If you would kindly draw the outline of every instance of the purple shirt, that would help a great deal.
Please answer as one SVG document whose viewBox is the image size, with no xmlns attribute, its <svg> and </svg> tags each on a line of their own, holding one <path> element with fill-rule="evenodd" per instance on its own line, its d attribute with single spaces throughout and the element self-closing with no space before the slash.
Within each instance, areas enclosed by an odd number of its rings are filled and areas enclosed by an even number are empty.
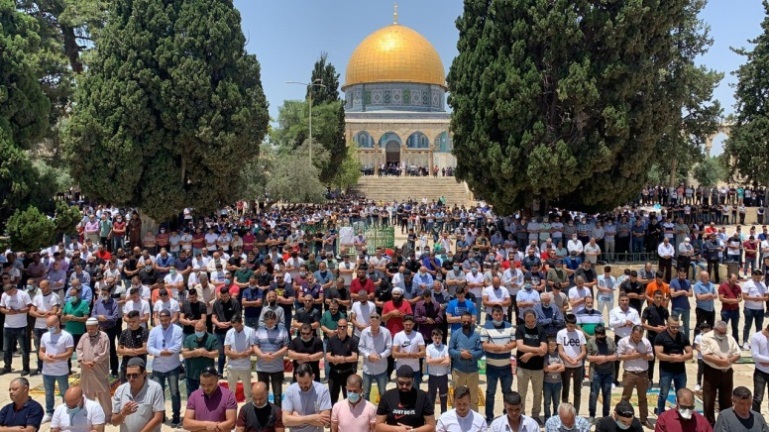
<svg viewBox="0 0 769 432">
<path fill-rule="evenodd" d="M 195 414 L 195 420 L 202 421 L 206 421 L 221 422 L 226 421 L 226 410 L 237 410 L 237 402 L 234 394 L 231 390 L 219 386 L 217 390 L 210 396 L 205 395 L 202 389 L 197 389 L 190 395 L 187 405 L 187 410 L 194 410 Z"/>
</svg>

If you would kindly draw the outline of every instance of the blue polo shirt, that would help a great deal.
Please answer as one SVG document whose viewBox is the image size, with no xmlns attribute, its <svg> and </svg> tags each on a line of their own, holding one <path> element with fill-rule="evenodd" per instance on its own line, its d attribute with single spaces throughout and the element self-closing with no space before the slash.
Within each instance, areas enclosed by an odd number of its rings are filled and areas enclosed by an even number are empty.
<svg viewBox="0 0 769 432">
<path fill-rule="evenodd" d="M 241 300 L 251 301 L 255 301 L 263 298 L 263 294 L 259 288 L 253 288 L 249 286 L 241 290 Z M 261 312 L 261 307 L 252 306 L 248 306 L 243 308 L 245 317 L 258 318 Z"/>
<path fill-rule="evenodd" d="M 23 426 L 21 427 L 31 426 L 39 430 L 43 419 L 44 411 L 41 404 L 30 398 L 23 405 L 19 410 L 15 410 L 15 404 L 12 402 L 5 406 L 0 411 L 0 426 L 6 427 Z"/>
<path fill-rule="evenodd" d="M 691 284 L 688 279 L 681 279 L 677 277 L 672 279 L 670 283 L 670 288 L 671 292 L 676 291 L 689 291 L 691 288 Z M 673 297 L 671 303 L 671 310 L 679 309 L 683 310 L 687 310 L 691 309 L 689 301 L 689 297 L 684 296 Z"/>
<path fill-rule="evenodd" d="M 695 284 L 693 289 L 695 295 L 708 294 L 715 294 L 716 290 L 715 286 L 711 281 L 706 285 L 700 281 Z M 714 299 L 706 300 L 701 300 L 697 299 L 696 302 L 696 307 L 703 310 L 708 311 L 714 311 Z"/>
</svg>

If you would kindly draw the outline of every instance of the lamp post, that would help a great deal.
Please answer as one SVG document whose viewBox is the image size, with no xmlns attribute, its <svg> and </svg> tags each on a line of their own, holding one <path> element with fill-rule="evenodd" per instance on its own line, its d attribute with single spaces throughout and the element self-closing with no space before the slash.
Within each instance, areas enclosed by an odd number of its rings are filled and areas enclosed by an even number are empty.
<svg viewBox="0 0 769 432">
<path fill-rule="evenodd" d="M 311 89 L 315 86 L 325 88 L 327 87 L 322 83 L 320 77 L 311 83 L 306 83 L 295 81 L 287 81 L 286 84 L 297 84 L 307 86 L 310 90 L 308 91 L 309 105 L 308 126 L 309 130 L 308 134 L 309 158 L 310 164 L 312 164 L 312 99 L 312 93 Z"/>
</svg>

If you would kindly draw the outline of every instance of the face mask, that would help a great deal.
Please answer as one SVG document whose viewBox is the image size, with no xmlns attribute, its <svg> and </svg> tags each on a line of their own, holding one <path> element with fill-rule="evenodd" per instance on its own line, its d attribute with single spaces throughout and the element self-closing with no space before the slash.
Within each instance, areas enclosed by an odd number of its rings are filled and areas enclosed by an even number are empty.
<svg viewBox="0 0 769 432">
<path fill-rule="evenodd" d="M 497 326 L 501 326 L 503 323 L 503 321 L 501 320 L 492 320 L 494 325 Z"/>
<path fill-rule="evenodd" d="M 622 430 L 626 430 L 630 428 L 630 425 L 627 425 L 615 419 L 615 421 L 617 425 L 618 428 Z"/>
<path fill-rule="evenodd" d="M 718 332 L 714 333 L 714 338 L 720 341 L 723 341 L 726 337 L 726 335 L 724 333 L 723 335 L 719 334 L 717 333 Z"/>
<path fill-rule="evenodd" d="M 472 324 L 470 323 L 463 323 L 462 326 L 463 330 L 470 330 Z"/>
<path fill-rule="evenodd" d="M 306 277 L 306 272 L 302 271 L 300 272 L 300 276 L 304 277 L 305 275 Z"/>
<path fill-rule="evenodd" d="M 474 275 L 477 274 L 478 270 L 477 268 L 473 268 L 472 271 L 472 272 Z"/>
<path fill-rule="evenodd" d="M 198 338 L 202 338 L 207 333 L 204 331 L 195 331 L 195 336 Z"/>
<path fill-rule="evenodd" d="M 679 414 L 681 417 L 682 418 L 686 420 L 690 420 L 692 417 L 692 410 L 688 409 L 679 409 Z"/>
<path fill-rule="evenodd" d="M 352 403 L 356 403 L 359 401 L 361 397 L 360 393 L 353 392 L 349 392 L 349 390 L 347 396 L 348 396 L 348 400 Z"/>
<path fill-rule="evenodd" d="M 458 272 L 460 269 L 460 267 L 458 266 L 453 266 L 453 270 L 456 272 Z"/>
<path fill-rule="evenodd" d="M 585 309 L 585 310 L 589 312 L 593 310 L 593 308 L 591 305 L 590 307 L 586 306 Z"/>
<path fill-rule="evenodd" d="M 257 405 L 255 402 L 254 405 L 257 409 L 261 409 L 267 406 L 268 404 L 268 403 L 265 399 L 265 403 L 261 405 Z"/>
<path fill-rule="evenodd" d="M 81 409 L 81 407 L 79 406 L 74 407 L 76 408 L 67 408 L 67 413 L 71 416 L 73 416 L 79 413 Z"/>
<path fill-rule="evenodd" d="M 225 279 L 224 282 L 225 285 L 229 285 L 231 284 L 231 280 L 229 279 Z"/>
<path fill-rule="evenodd" d="M 145 269 L 149 271 L 152 270 L 152 266 L 151 264 L 149 265 L 145 265 Z"/>
<path fill-rule="evenodd" d="M 78 304 L 80 302 L 80 298 L 78 297 L 73 297 L 72 296 L 71 301 L 74 304 Z"/>
<path fill-rule="evenodd" d="M 59 329 L 56 327 L 48 327 L 47 330 L 52 333 L 54 333 Z"/>
<path fill-rule="evenodd" d="M 276 305 L 276 301 L 271 301 L 270 303 L 269 301 L 269 306 L 274 307 Z"/>
<path fill-rule="evenodd" d="M 533 286 L 529 285 L 525 285 L 524 288 L 527 291 L 531 291 L 533 288 Z"/>
</svg>

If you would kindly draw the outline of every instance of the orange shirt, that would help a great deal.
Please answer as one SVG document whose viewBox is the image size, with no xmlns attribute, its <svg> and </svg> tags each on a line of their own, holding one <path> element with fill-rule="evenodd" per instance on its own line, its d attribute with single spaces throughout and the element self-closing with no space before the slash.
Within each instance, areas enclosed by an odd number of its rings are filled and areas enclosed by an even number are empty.
<svg viewBox="0 0 769 432">
<path fill-rule="evenodd" d="M 663 295 L 663 300 L 670 298 L 670 290 L 669 285 L 663 282 L 659 286 L 656 280 L 654 280 L 647 284 L 646 291 L 646 296 L 653 298 L 654 292 L 658 290 L 662 291 Z"/>
</svg>

